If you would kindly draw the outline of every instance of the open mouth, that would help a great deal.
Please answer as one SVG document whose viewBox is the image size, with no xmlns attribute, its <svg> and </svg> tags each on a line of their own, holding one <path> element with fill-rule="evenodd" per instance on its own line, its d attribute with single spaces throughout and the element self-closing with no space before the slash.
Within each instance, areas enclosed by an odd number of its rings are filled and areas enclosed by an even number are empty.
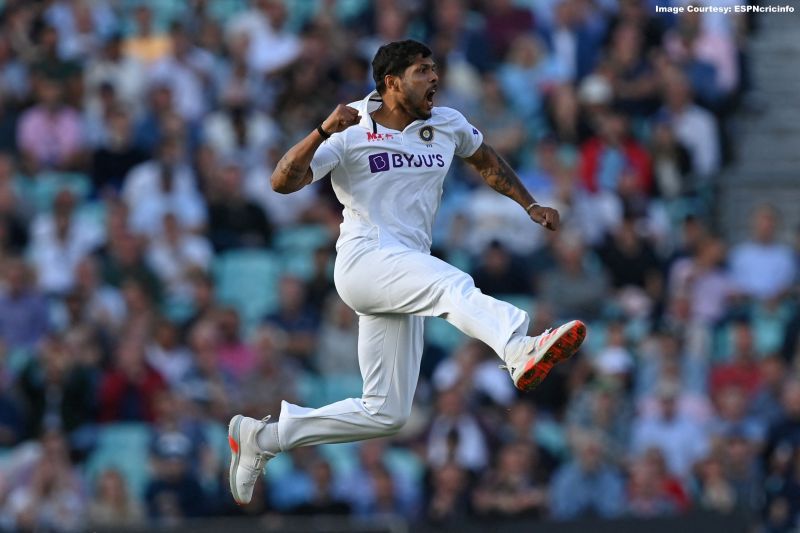
<svg viewBox="0 0 800 533">
<path fill-rule="evenodd" d="M 425 98 L 427 103 L 429 107 L 433 107 L 433 98 L 437 91 L 437 90 L 436 86 L 426 93 Z"/>
</svg>

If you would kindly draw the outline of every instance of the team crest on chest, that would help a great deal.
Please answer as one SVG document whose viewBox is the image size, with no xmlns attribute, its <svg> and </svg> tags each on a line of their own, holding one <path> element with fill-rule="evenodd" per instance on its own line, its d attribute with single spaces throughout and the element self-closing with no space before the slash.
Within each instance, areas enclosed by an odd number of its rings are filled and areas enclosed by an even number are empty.
<svg viewBox="0 0 800 533">
<path fill-rule="evenodd" d="M 431 144 L 434 138 L 434 129 L 430 125 L 422 127 L 419 131 L 419 136 L 421 140 L 425 143 L 429 145 Z"/>
</svg>

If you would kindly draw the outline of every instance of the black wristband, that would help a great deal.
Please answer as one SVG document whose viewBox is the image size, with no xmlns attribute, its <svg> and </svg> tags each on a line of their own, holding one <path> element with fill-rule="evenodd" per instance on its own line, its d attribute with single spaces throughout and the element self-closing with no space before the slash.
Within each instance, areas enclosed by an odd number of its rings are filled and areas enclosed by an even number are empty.
<svg viewBox="0 0 800 533">
<path fill-rule="evenodd" d="M 327 133 L 322 127 L 322 123 L 318 126 L 317 126 L 316 130 L 322 138 L 328 140 L 326 139 L 330 138 L 331 134 Z"/>
</svg>

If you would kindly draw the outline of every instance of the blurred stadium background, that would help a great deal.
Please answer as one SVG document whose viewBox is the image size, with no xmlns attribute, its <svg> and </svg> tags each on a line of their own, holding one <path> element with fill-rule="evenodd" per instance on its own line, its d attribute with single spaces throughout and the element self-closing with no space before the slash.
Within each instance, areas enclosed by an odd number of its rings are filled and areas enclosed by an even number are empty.
<svg viewBox="0 0 800 533">
<path fill-rule="evenodd" d="M 799 15 L 655 15 L 651 0 L 3 0 L 0 8 L 0 531 L 152 530 L 160 526 L 199 531 L 241 530 L 490 531 L 796 531 L 800 524 L 800 315 L 798 308 L 800 114 L 797 103 L 800 64 Z M 449 175 L 435 233 L 435 253 L 471 273 L 482 291 L 513 302 L 532 313 L 534 334 L 563 319 L 581 318 L 591 325 L 585 348 L 532 395 L 518 395 L 496 357 L 437 318 L 428 320 L 423 368 L 411 421 L 397 438 L 296 450 L 272 461 L 251 505 L 236 508 L 227 490 L 226 422 L 233 413 L 277 415 L 281 398 L 313 406 L 359 393 L 354 314 L 338 299 L 330 278 L 340 211 L 327 182 L 287 197 L 272 193 L 267 181 L 277 157 L 340 103 L 359 99 L 372 88 L 369 62 L 380 43 L 409 37 L 429 42 L 442 69 L 437 104 L 460 109 L 513 165 L 540 202 L 560 208 L 563 231 L 548 235 L 459 164 Z"/>
</svg>

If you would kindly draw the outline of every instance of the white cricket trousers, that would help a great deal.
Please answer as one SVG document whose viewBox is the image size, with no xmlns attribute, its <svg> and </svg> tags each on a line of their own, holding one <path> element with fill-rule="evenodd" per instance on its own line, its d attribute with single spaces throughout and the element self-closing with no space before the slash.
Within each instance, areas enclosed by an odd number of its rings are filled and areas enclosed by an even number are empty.
<svg viewBox="0 0 800 533">
<path fill-rule="evenodd" d="M 423 347 L 423 326 L 425 316 L 442 317 L 467 335 L 483 341 L 505 360 L 506 347 L 516 346 L 527 333 L 529 318 L 527 313 L 509 304 L 482 294 L 469 275 L 429 254 L 399 246 L 381 246 L 376 239 L 360 238 L 340 246 L 335 265 L 335 284 L 342 299 L 359 314 L 358 358 L 363 381 L 363 397 L 346 399 L 314 410 L 283 402 L 278 424 L 279 447 L 284 451 L 300 446 L 354 441 L 395 434 L 405 423 L 410 413 L 418 378 Z"/>
</svg>

